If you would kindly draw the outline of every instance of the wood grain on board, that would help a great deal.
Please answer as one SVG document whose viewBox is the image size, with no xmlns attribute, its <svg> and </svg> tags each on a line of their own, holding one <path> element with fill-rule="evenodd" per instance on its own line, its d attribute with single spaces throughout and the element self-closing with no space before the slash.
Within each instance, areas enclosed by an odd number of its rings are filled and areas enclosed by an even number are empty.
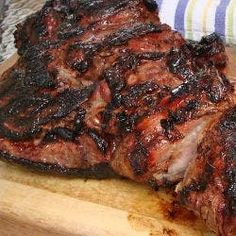
<svg viewBox="0 0 236 236">
<path fill-rule="evenodd" d="M 168 193 L 163 190 L 155 192 L 146 186 L 129 181 L 120 179 L 100 180 L 88 180 L 49 175 L 35 172 L 11 165 L 6 163 L 0 162 L 0 235 L 6 236 L 11 235 L 37 235 L 50 235 L 109 236 L 146 236 L 150 235 L 155 236 L 163 235 L 170 236 L 212 236 L 216 234 L 210 232 L 201 220 L 196 217 L 193 213 L 177 205 L 173 200 L 172 194 Z M 236 81 L 236 49 L 228 49 L 230 64 L 227 74 L 231 79 Z M 0 65 L 0 74 L 15 63 L 17 56 L 13 56 L 10 60 Z"/>
</svg>

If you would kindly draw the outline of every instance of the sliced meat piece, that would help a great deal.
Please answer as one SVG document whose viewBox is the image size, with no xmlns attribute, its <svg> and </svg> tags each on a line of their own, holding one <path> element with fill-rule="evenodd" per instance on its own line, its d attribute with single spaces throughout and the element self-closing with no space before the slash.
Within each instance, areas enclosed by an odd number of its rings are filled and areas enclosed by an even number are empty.
<svg viewBox="0 0 236 236">
<path fill-rule="evenodd" d="M 120 174 L 128 177 L 136 181 L 147 182 L 156 187 L 166 185 L 173 185 L 182 179 L 186 169 L 191 159 L 195 157 L 198 143 L 201 139 L 209 124 L 213 120 L 222 112 L 230 106 L 232 99 L 226 95 L 232 89 L 222 74 L 222 78 L 216 69 L 211 69 L 208 71 L 200 71 L 189 77 L 182 83 L 166 92 L 164 88 L 160 89 L 155 83 L 151 88 L 151 84 L 144 83 L 143 87 L 149 85 L 148 90 L 142 94 L 141 84 L 138 91 L 131 90 L 129 96 L 126 95 L 121 98 L 124 108 L 119 108 L 110 113 L 111 122 L 106 124 L 109 131 L 122 133 L 122 138 L 114 154 L 114 158 L 111 163 L 113 168 Z M 115 119 L 116 129 L 112 126 Z"/>
<path fill-rule="evenodd" d="M 236 105 L 234 107 L 224 112 L 224 115 L 218 115 L 209 125 L 203 139 L 199 145 L 197 151 L 196 156 L 189 166 L 185 174 L 184 180 L 176 187 L 180 202 L 195 212 L 214 230 L 220 235 L 232 236 L 236 235 Z"/>
</svg>

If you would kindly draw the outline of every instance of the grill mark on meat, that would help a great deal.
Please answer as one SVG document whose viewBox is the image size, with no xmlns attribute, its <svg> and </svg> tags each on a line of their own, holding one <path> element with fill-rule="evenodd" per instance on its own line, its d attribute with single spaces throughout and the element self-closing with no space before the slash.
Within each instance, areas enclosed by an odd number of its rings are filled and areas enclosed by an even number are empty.
<svg viewBox="0 0 236 236">
<path fill-rule="evenodd" d="M 112 66 L 104 71 L 101 77 L 101 78 L 106 80 L 112 92 L 115 93 L 116 91 L 120 91 L 125 87 L 123 74 L 129 70 L 133 70 L 139 65 L 142 60 L 151 60 L 156 61 L 162 59 L 165 55 L 165 53 L 157 52 L 136 53 L 129 52 L 122 55 L 114 62 Z"/>
<path fill-rule="evenodd" d="M 217 77 L 218 75 L 219 80 L 213 80 L 210 87 L 207 91 L 208 93 L 208 97 L 211 102 L 216 103 L 220 102 L 224 97 L 224 94 L 228 91 L 229 91 L 233 92 L 234 90 L 233 84 L 232 86 L 229 81 L 223 73 L 219 72 L 217 72 Z"/>
<path fill-rule="evenodd" d="M 44 142 L 54 141 L 59 138 L 61 138 L 66 141 L 73 141 L 75 137 L 74 131 L 70 129 L 62 127 L 56 127 L 46 134 L 44 138 Z"/>
<path fill-rule="evenodd" d="M 37 134 L 39 133 L 41 129 L 38 127 L 34 127 L 23 130 L 25 131 L 16 132 L 18 131 L 13 131 L 6 127 L 5 127 L 3 123 L 2 126 L 0 128 L 0 133 L 2 137 L 6 137 L 7 138 L 15 141 L 20 140 L 28 139 L 32 138 Z"/>
<path fill-rule="evenodd" d="M 75 118 L 74 123 L 76 133 L 78 134 L 82 132 L 85 125 L 84 122 L 85 117 L 86 113 L 86 110 L 84 109 L 80 109 Z"/>
<path fill-rule="evenodd" d="M 58 141 L 58 139 L 62 139 L 65 141 L 74 141 L 76 137 L 77 137 L 84 133 L 89 135 L 93 140 L 101 152 L 104 154 L 107 152 L 108 147 L 108 143 L 105 138 L 104 138 L 94 129 L 88 128 L 85 123 L 84 121 L 86 113 L 86 110 L 82 109 L 80 109 L 75 116 L 73 129 L 70 129 L 62 127 L 57 127 L 47 132 L 43 139 L 44 144 L 48 142 Z"/>
<path fill-rule="evenodd" d="M 28 139 L 33 137 L 41 131 L 40 126 L 46 124 L 55 119 L 63 118 L 74 110 L 79 108 L 80 104 L 84 102 L 91 95 L 95 88 L 95 85 L 93 85 L 80 90 L 67 89 L 57 96 L 53 98 L 44 96 L 35 98 L 29 93 L 24 94 L 24 93 L 11 99 L 5 107 L 1 107 L 0 112 L 0 135 L 8 138 L 15 141 L 20 140 Z M 28 117 L 23 117 L 23 121 L 20 113 L 29 108 L 29 102 L 31 102 L 31 106 L 33 106 L 33 110 Z M 16 126 L 21 124 L 21 130 L 19 131 L 11 130 L 11 126 Z M 28 93 L 30 90 L 28 87 Z M 42 100 L 44 101 L 42 105 Z"/>
<path fill-rule="evenodd" d="M 228 166 L 226 170 L 226 176 L 229 183 L 228 185 L 228 189 L 225 191 L 225 195 L 228 201 L 228 205 L 226 210 L 227 214 L 231 215 L 236 216 L 236 169 L 234 165 L 234 167 L 230 166 Z M 234 149 L 234 156 L 236 155 Z"/>
<path fill-rule="evenodd" d="M 171 95 L 170 100 L 187 95 L 191 93 L 195 94 L 199 94 L 203 92 L 206 93 L 207 97 L 211 102 L 216 103 L 220 102 L 224 97 L 224 94 L 230 91 L 233 91 L 233 88 L 226 77 L 226 76 L 216 70 L 212 70 L 208 71 L 204 70 L 200 70 L 193 75 L 188 78 L 187 80 L 177 87 L 171 91 Z"/>
<path fill-rule="evenodd" d="M 25 62 L 25 66 L 26 70 L 30 72 L 33 71 L 42 70 L 46 70 L 46 65 L 54 59 L 50 52 L 51 49 L 55 49 L 59 47 L 60 43 L 60 42 L 57 41 L 53 42 L 46 41 L 44 42 L 40 42 L 39 44 L 33 45 L 29 47 L 21 54 L 21 58 L 20 58 L 22 62 Z M 37 64 L 37 67 L 34 66 Z"/>
<path fill-rule="evenodd" d="M 225 66 L 228 60 L 227 56 L 225 54 L 225 48 L 223 42 L 219 36 L 214 33 L 213 34 L 203 37 L 200 42 L 195 42 L 190 40 L 188 41 L 178 49 L 172 49 L 168 55 L 167 65 L 168 65 L 170 71 L 175 74 L 179 75 L 179 77 L 184 79 L 188 79 L 188 77 L 193 75 L 196 70 L 200 67 L 206 66 L 206 59 L 209 66 L 215 65 L 217 67 L 221 68 Z M 190 60 L 193 56 L 195 60 L 193 64 L 191 64 Z"/>
<path fill-rule="evenodd" d="M 76 109 L 79 108 L 80 104 L 86 100 L 87 100 L 94 90 L 96 86 L 94 83 L 93 85 L 86 87 L 82 89 L 66 89 L 53 100 L 52 107 L 55 107 L 52 112 L 50 110 L 50 113 L 44 118 L 40 121 L 37 123 L 41 124 L 44 124 L 49 122 L 49 120 L 54 119 L 62 118 Z"/>
<path fill-rule="evenodd" d="M 93 1 L 79 1 L 79 3 L 74 3 L 74 5 L 72 1 L 71 7 L 77 7 L 77 11 L 86 16 L 87 15 L 93 15 L 91 16 L 98 15 L 113 15 L 119 11 L 120 9 L 124 9 L 127 5 L 129 5 L 130 0 L 118 0 L 108 1 L 110 0 L 104 1 L 99 0 L 95 0 Z M 132 4 L 136 5 L 139 2 L 137 1 L 132 1 Z"/>
<path fill-rule="evenodd" d="M 93 129 L 89 129 L 88 132 L 89 136 L 93 139 L 97 146 L 99 148 L 101 152 L 105 154 L 108 148 L 108 142 L 100 135 L 99 135 L 97 131 Z"/>
<path fill-rule="evenodd" d="M 227 63 L 228 59 L 226 55 L 225 54 L 225 47 L 222 39 L 215 33 L 213 33 L 213 34 L 205 36 L 200 40 L 200 42 L 191 41 L 191 40 L 186 41 L 186 45 L 189 50 L 190 50 L 192 55 L 197 58 L 197 63 L 201 65 L 204 63 L 205 66 L 207 64 L 202 61 L 206 62 L 206 58 L 211 59 L 207 61 L 209 66 L 210 65 L 214 65 L 219 68 L 225 67 Z M 218 55 L 217 58 L 218 59 L 214 58 L 214 55 Z"/>
<path fill-rule="evenodd" d="M 57 164 L 53 164 L 41 162 L 37 162 L 33 161 L 23 158 L 14 156 L 5 151 L 0 151 L 1 160 L 12 163 L 42 172 L 49 172 L 57 174 L 72 176 L 81 177 L 81 178 L 100 179 L 115 178 L 119 177 L 112 169 L 109 164 L 105 162 L 101 163 L 95 165 L 85 169 L 79 168 L 68 168 L 61 166 Z"/>
<path fill-rule="evenodd" d="M 190 58 L 189 55 L 190 52 L 183 46 L 182 48 L 178 49 L 172 49 L 167 56 L 167 65 L 169 69 L 170 72 L 179 76 L 179 78 L 185 80 L 194 75 L 193 67 L 191 65 L 189 61 Z"/>
<path fill-rule="evenodd" d="M 160 88 L 156 83 L 150 82 L 148 82 L 150 81 L 135 85 L 134 85 L 127 89 L 127 93 L 126 94 L 122 96 L 122 103 L 124 107 L 128 108 L 137 106 L 138 99 L 139 99 L 145 95 L 152 93 L 160 89 Z"/>
<path fill-rule="evenodd" d="M 17 29 L 14 34 L 19 55 L 23 55 L 26 50 L 35 45 L 47 42 L 49 44 L 57 43 L 61 43 L 72 37 L 77 37 L 94 27 L 104 19 L 114 17 L 121 11 L 139 11 L 144 14 L 136 17 L 141 19 L 148 16 L 145 11 L 145 7 L 152 12 L 154 8 L 154 1 L 147 1 L 145 2 L 136 0 L 128 1 L 129 0 L 97 1 L 56 1 L 52 0 L 46 2 L 42 9 L 33 15 L 27 18 L 25 24 L 17 25 Z M 154 12 L 148 15 L 159 23 L 158 17 L 156 17 Z M 89 20 L 81 23 L 86 16 Z"/>
<path fill-rule="evenodd" d="M 58 7 L 54 7 L 54 10 L 58 12 L 62 15 L 64 16 L 63 20 L 59 26 L 56 34 L 58 39 L 62 42 L 72 37 L 77 37 L 84 33 L 85 32 L 85 28 L 84 28 L 80 25 L 79 25 L 81 18 L 82 20 L 81 12 L 77 11 L 77 7 L 73 7 L 69 5 L 71 4 L 66 3 L 63 5 Z M 89 27 L 89 25 L 87 29 L 88 31 Z"/>
<path fill-rule="evenodd" d="M 56 88 L 57 84 L 56 77 L 57 71 L 55 71 L 51 72 L 46 70 L 46 67 L 40 68 L 34 67 L 34 69 L 31 69 L 33 66 L 31 68 L 27 68 L 27 71 L 26 70 L 27 75 L 22 79 L 22 86 L 25 87 L 34 87 L 40 89 L 51 89 Z M 37 63 L 37 59 L 35 62 Z M 30 72 L 27 72 L 29 71 L 30 69 Z"/>
<path fill-rule="evenodd" d="M 67 11 L 65 14 L 66 15 L 66 19 L 60 26 L 58 30 L 59 31 L 57 35 L 59 40 L 63 40 L 63 41 L 71 37 L 78 36 L 94 27 L 98 22 L 94 21 L 89 24 L 88 27 L 84 28 L 79 25 L 78 26 L 79 21 L 83 18 L 82 15 L 88 16 L 89 15 L 95 16 L 96 14 L 96 10 L 101 16 L 102 14 L 104 18 L 104 13 L 108 18 L 108 16 L 115 15 L 121 10 L 125 10 L 126 8 L 130 8 L 131 12 L 139 3 L 140 5 L 140 1 L 130 1 L 124 0 L 120 1 L 116 1 L 111 4 L 108 0 L 104 9 L 104 1 L 99 1 L 90 3 L 86 2 L 87 3 L 80 2 L 80 4 L 76 7 L 80 9 L 79 10 L 74 10 L 75 6 L 68 9 L 68 4 L 65 5 L 60 12 L 65 8 Z M 157 8 L 157 4 L 153 1 L 144 1 L 144 4 L 148 10 L 152 12 L 156 10 Z M 76 11 L 80 12 L 80 15 L 76 15 Z M 98 5 L 103 5 L 102 7 Z"/>
<path fill-rule="evenodd" d="M 107 82 L 109 87 L 111 91 L 112 99 L 111 97 L 111 102 L 108 103 L 102 115 L 103 117 L 103 127 L 105 128 L 107 124 L 112 117 L 112 113 L 114 109 L 119 107 L 123 105 L 125 108 L 129 103 L 131 106 L 131 99 L 137 98 L 141 96 L 146 92 L 150 92 L 154 91 L 159 88 L 157 84 L 151 83 L 146 83 L 142 84 L 129 88 L 126 95 L 122 96 L 121 91 L 126 87 L 125 78 L 124 78 L 126 71 L 133 70 L 140 64 L 142 60 L 151 60 L 156 61 L 162 59 L 165 55 L 165 53 L 158 52 L 154 52 L 136 53 L 129 52 L 120 56 L 114 64 L 109 68 L 104 71 L 101 77 L 103 79 Z M 121 128 L 121 130 L 125 130 L 129 133 L 132 129 L 132 125 L 133 121 L 130 121 L 125 113 L 122 113 L 116 117 L 122 120 L 120 127 L 125 127 L 125 129 Z M 123 124 L 126 123 L 126 125 Z"/>
<path fill-rule="evenodd" d="M 73 25 L 75 27 L 78 22 L 79 22 L 81 18 L 77 11 L 78 5 L 79 5 L 77 2 L 76 6 L 72 6 L 72 2 L 66 1 L 68 2 L 58 1 L 47 1 L 41 10 L 27 19 L 27 26 L 23 25 L 18 25 L 17 30 L 14 35 L 15 35 L 18 51 L 21 56 L 27 49 L 36 44 L 42 44 L 45 40 L 48 44 L 52 44 L 56 37 L 54 32 L 58 32 L 59 39 L 67 38 L 66 36 L 73 34 L 81 34 L 80 26 L 77 26 L 75 30 L 63 32 L 65 28 Z M 33 31 L 30 32 L 29 29 L 33 26 Z"/>
<path fill-rule="evenodd" d="M 132 132 L 134 128 L 136 123 L 140 117 L 140 115 L 138 114 L 133 114 L 129 115 L 124 111 L 120 113 L 119 112 L 116 116 L 118 125 L 118 128 L 121 134 L 124 133 L 128 133 Z"/>
<path fill-rule="evenodd" d="M 172 90 L 168 102 L 173 103 L 179 98 L 186 98 L 186 100 L 189 95 L 190 97 L 194 94 L 195 97 L 198 97 L 198 102 L 196 99 L 192 99 L 183 107 L 178 108 L 175 112 L 169 112 L 168 118 L 160 120 L 165 135 L 169 140 L 174 141 L 178 140 L 181 136 L 177 130 L 175 130 L 175 124 L 181 124 L 190 119 L 191 119 L 194 114 L 201 105 L 202 103 L 201 98 L 201 94 L 205 94 L 206 98 L 213 103 L 218 103 L 224 99 L 224 94 L 228 92 L 233 90 L 233 89 L 225 75 L 217 71 L 208 71 L 203 70 L 190 76 L 187 80 L 177 87 Z"/>
<path fill-rule="evenodd" d="M 81 35 L 85 32 L 85 29 L 80 26 L 78 26 L 75 28 L 69 29 L 68 31 L 68 25 L 62 25 L 60 28 L 60 30 L 57 35 L 59 40 L 62 42 L 72 37 L 78 36 L 77 37 Z M 67 24 L 69 24 L 68 22 Z"/>
<path fill-rule="evenodd" d="M 146 173 L 148 169 L 148 161 L 147 159 L 148 155 L 148 151 L 147 149 L 142 143 L 138 142 L 135 147 L 133 151 L 130 153 L 129 158 L 130 164 L 135 175 L 140 176 L 138 175 L 142 175 Z"/>
<path fill-rule="evenodd" d="M 222 48 L 224 51 L 224 46 L 220 37 L 215 33 L 212 34 L 204 37 L 203 37 L 200 42 L 191 41 L 191 40 L 186 41 L 186 44 L 193 54 L 195 56 L 200 56 L 204 54 L 210 55 L 211 56 L 222 51 Z M 213 47 L 213 43 L 214 43 L 217 42 L 218 47 Z"/>
<path fill-rule="evenodd" d="M 223 93 L 228 92 L 225 90 L 232 88 L 229 83 L 227 79 L 224 75 L 214 71 L 213 75 L 209 75 L 208 71 L 203 70 L 194 75 L 190 77 L 182 84 L 176 88 L 171 91 L 170 101 L 174 101 L 177 97 L 193 94 L 199 94 L 202 92 L 206 93 L 208 97 L 211 102 L 220 102 L 224 95 Z M 124 64 L 128 68 L 133 70 L 140 63 L 139 60 L 141 58 L 145 58 L 140 54 L 135 54 L 136 57 L 128 55 L 128 63 L 126 57 L 123 60 L 127 63 L 122 63 L 116 62 L 112 68 L 105 71 L 105 78 L 112 92 L 113 97 L 111 103 L 108 104 L 103 114 L 104 121 L 105 125 L 102 127 L 106 127 L 107 122 L 113 117 L 112 113 L 113 109 L 118 107 L 123 106 L 127 108 L 134 106 L 127 96 L 121 94 L 121 90 L 125 87 L 124 80 L 120 75 L 121 72 L 124 75 L 123 67 L 121 71 L 119 66 Z M 201 104 L 195 100 L 191 100 L 185 107 L 178 110 L 174 113 L 170 114 L 169 119 L 161 120 L 161 124 L 165 131 L 164 133 L 169 140 L 176 141 L 182 137 L 178 130 L 174 130 L 174 124 L 180 124 L 186 121 L 189 117 Z M 122 112 L 115 115 L 118 120 L 118 127 L 121 132 L 131 132 L 136 122 L 143 116 L 147 116 L 149 113 L 144 113 L 140 116 L 135 116 L 129 115 L 124 112 Z M 222 91 L 219 91 L 220 85 L 215 86 L 216 90 L 214 92 L 214 84 L 215 76 L 221 77 L 222 82 Z M 143 85 L 139 85 L 139 93 L 142 94 L 141 89 L 140 89 Z M 152 58 L 149 53 L 148 59 Z M 117 71 L 120 72 L 117 76 Z"/>
<path fill-rule="evenodd" d="M 46 49 L 50 49 L 58 46 L 56 44 L 45 42 L 43 43 L 39 44 L 28 48 L 24 53 L 20 59 L 19 63 L 25 65 L 21 67 L 21 71 L 13 70 L 14 75 L 12 76 L 14 80 L 19 81 L 21 82 L 24 87 L 27 86 L 31 86 L 40 88 L 44 88 L 48 89 L 55 88 L 57 84 L 56 79 L 55 79 L 57 75 L 57 71 L 55 68 L 52 72 L 52 70 L 48 70 L 47 65 L 54 59 Z"/>
<path fill-rule="evenodd" d="M 115 46 L 120 46 L 124 45 L 131 39 L 137 37 L 143 36 L 149 33 L 159 33 L 163 31 L 166 27 L 166 25 L 156 25 L 152 23 L 138 23 L 132 27 L 119 30 L 119 31 L 112 34 L 103 39 L 101 42 L 95 43 L 90 42 L 86 43 L 80 42 L 70 46 L 68 50 L 68 54 L 69 60 L 68 64 L 74 69 L 75 69 L 82 73 L 86 72 L 89 68 L 92 63 L 93 57 L 98 53 L 105 50 Z M 77 54 L 81 55 L 78 57 L 73 57 L 73 55 L 71 60 L 70 57 L 70 53 L 75 53 L 75 49 Z"/>
<path fill-rule="evenodd" d="M 185 82 L 181 84 L 177 87 L 171 91 L 171 98 L 174 99 L 178 97 L 180 97 L 187 94 L 190 94 L 191 92 L 198 93 L 202 90 L 208 87 L 210 87 L 210 82 L 209 73 L 208 75 L 207 71 L 198 71 L 198 72 L 188 78 Z"/>
<path fill-rule="evenodd" d="M 170 111 L 167 119 L 164 119 L 160 120 L 160 123 L 164 131 L 165 136 L 170 140 L 175 141 L 182 137 L 181 136 L 178 132 L 176 134 L 175 125 L 181 124 L 188 120 L 189 119 L 191 119 L 192 115 L 194 112 L 199 106 L 199 102 L 196 100 L 190 100 L 184 105 L 186 106 L 181 107 L 175 111 L 174 112 Z"/>
<path fill-rule="evenodd" d="M 30 17 L 26 20 L 27 24 L 27 26 L 21 25 L 22 24 L 17 25 L 17 32 L 16 30 L 14 34 L 16 41 L 16 46 L 18 49 L 18 54 L 20 55 L 24 55 L 24 53 L 32 47 L 42 44 L 47 45 L 48 48 L 49 46 L 55 44 L 56 37 L 51 33 L 52 28 L 55 32 L 58 27 L 58 26 L 61 22 L 61 19 L 62 15 L 61 15 L 52 8 L 48 8 L 47 4 L 42 8 L 42 10 L 36 13 Z M 29 31 L 32 26 L 33 30 Z"/>
<path fill-rule="evenodd" d="M 155 0 L 143 0 L 144 3 L 148 10 L 152 12 L 156 11 L 158 8 L 158 6 Z"/>
<path fill-rule="evenodd" d="M 227 118 L 223 120 L 220 124 L 220 127 L 221 131 L 226 132 L 228 131 L 226 130 L 235 130 L 236 128 L 236 107 L 228 116 Z"/>
<path fill-rule="evenodd" d="M 211 66 L 213 65 L 219 68 L 224 68 L 228 60 L 228 59 L 225 53 L 225 49 L 224 44 L 220 37 L 214 33 L 213 34 L 203 37 L 201 41 L 197 42 L 189 40 L 183 45 L 178 49 L 172 49 L 168 55 L 167 60 L 167 65 L 170 71 L 171 72 L 177 75 L 181 78 L 185 80 L 194 75 L 194 74 L 199 68 L 203 68 L 207 66 Z M 191 58 L 194 57 L 193 63 L 191 63 Z M 206 60 L 208 64 L 206 66 Z"/>
<path fill-rule="evenodd" d="M 227 187 L 224 194 L 228 202 L 226 212 L 231 215 L 236 216 L 236 107 L 234 107 L 231 111 L 226 114 L 225 118 L 220 122 L 219 127 L 222 137 L 227 137 L 227 139 L 223 141 L 225 142 L 224 146 L 226 154 L 225 175 L 227 179 L 228 182 Z"/>
</svg>

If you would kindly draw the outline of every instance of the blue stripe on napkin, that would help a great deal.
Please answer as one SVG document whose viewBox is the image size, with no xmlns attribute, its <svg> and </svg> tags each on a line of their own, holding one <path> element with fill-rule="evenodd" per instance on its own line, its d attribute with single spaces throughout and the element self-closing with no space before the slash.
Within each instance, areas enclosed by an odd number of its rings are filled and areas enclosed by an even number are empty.
<svg viewBox="0 0 236 236">
<path fill-rule="evenodd" d="M 176 30 L 177 28 L 180 33 L 184 34 L 185 23 L 185 19 L 184 15 L 186 8 L 188 4 L 188 1 L 184 0 L 180 0 L 177 6 L 176 12 L 175 15 L 175 25 L 174 27 Z"/>
<path fill-rule="evenodd" d="M 216 12 L 215 21 L 215 29 L 216 33 L 218 33 L 220 35 L 225 37 L 226 33 L 225 32 L 226 12 L 226 10 L 230 2 L 230 0 L 221 0 L 221 2 L 217 8 Z"/>
</svg>

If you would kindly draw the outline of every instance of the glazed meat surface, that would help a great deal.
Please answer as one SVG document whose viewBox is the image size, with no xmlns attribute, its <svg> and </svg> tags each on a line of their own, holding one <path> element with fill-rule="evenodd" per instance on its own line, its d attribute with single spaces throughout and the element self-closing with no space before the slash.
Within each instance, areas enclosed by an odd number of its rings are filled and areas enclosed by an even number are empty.
<svg viewBox="0 0 236 236">
<path fill-rule="evenodd" d="M 205 37 L 199 42 L 185 41 L 179 33 L 171 30 L 169 26 L 160 23 L 156 13 L 157 7 L 154 1 L 129 0 L 97 1 L 53 1 L 46 2 L 44 8 L 26 20 L 23 24 L 18 26 L 15 36 L 20 58 L 17 64 L 2 76 L 0 92 L 0 132 L 1 138 L 0 147 L 2 159 L 49 171 L 57 171 L 67 174 L 73 173 L 88 177 L 104 178 L 118 174 L 142 182 L 146 182 L 155 187 L 174 184 L 182 178 L 190 160 L 194 157 L 198 141 L 208 124 L 220 112 L 230 106 L 232 87 L 223 73 L 227 60 L 223 43 L 216 34 Z"/>
<path fill-rule="evenodd" d="M 41 10 L 30 17 L 23 24 L 16 26 L 15 39 L 20 57 L 17 63 L 3 74 L 0 83 L 0 159 L 45 171 L 58 172 L 64 174 L 74 174 L 84 177 L 102 178 L 118 176 L 124 176 L 139 182 L 147 183 L 154 188 L 161 186 L 171 186 L 178 183 L 184 178 L 177 188 L 180 201 L 189 208 L 196 212 L 216 231 L 223 235 L 235 235 L 235 145 L 235 120 L 236 114 L 234 90 L 224 73 L 228 61 L 223 43 L 216 33 L 205 37 L 200 42 L 186 41 L 178 32 L 174 31 L 167 25 L 161 24 L 157 14 L 158 8 L 155 1 L 149 0 L 70 0 L 50 0 Z"/>
<path fill-rule="evenodd" d="M 187 169 L 184 180 L 177 186 L 177 193 L 178 191 L 180 201 L 201 216 L 207 224 L 221 235 L 226 235 L 233 236 L 236 232 L 236 158 L 236 106 L 234 106 L 212 122 L 209 126 L 206 133 L 197 150 L 197 156 Z"/>
</svg>

